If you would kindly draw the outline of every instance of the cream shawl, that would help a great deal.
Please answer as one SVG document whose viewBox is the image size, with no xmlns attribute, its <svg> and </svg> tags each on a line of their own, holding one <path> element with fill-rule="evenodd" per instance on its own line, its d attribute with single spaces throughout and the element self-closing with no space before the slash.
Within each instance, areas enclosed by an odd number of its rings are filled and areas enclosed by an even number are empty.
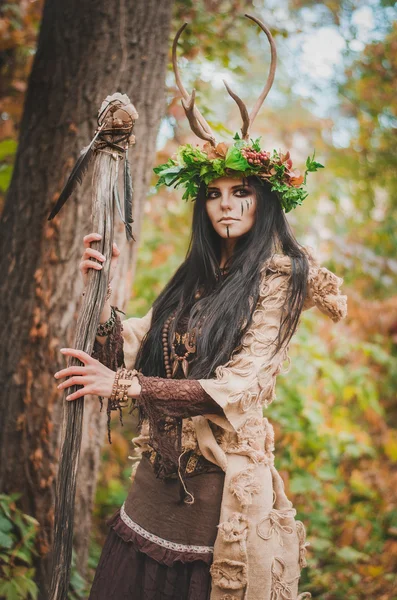
<svg viewBox="0 0 397 600">
<path fill-rule="evenodd" d="M 220 518 L 211 569 L 212 581 L 211 600 L 301 600 L 312 597 L 308 592 L 298 595 L 298 585 L 302 567 L 306 566 L 306 532 L 303 523 L 295 518 L 296 511 L 285 493 L 283 482 L 274 465 L 274 428 L 263 415 L 263 407 L 267 407 L 275 397 L 276 378 L 288 357 L 288 345 L 284 347 L 272 358 L 273 342 L 279 329 L 282 307 L 286 296 L 291 269 L 289 256 L 276 254 L 263 265 L 259 299 L 254 312 L 251 326 L 244 337 L 240 348 L 227 363 L 218 367 L 214 378 L 198 380 L 202 387 L 223 409 L 225 417 L 210 414 L 183 420 L 182 449 L 196 448 L 209 460 L 219 465 L 226 472 Z M 316 306 L 336 323 L 347 315 L 347 296 L 339 293 L 343 280 L 317 262 L 312 249 L 304 247 L 310 263 L 307 295 L 303 310 Z M 126 368 L 133 368 L 142 339 L 150 327 L 152 313 L 151 309 L 145 317 L 123 320 L 124 353 Z M 133 441 L 142 451 L 147 448 L 148 432 L 142 428 L 141 435 Z"/>
</svg>

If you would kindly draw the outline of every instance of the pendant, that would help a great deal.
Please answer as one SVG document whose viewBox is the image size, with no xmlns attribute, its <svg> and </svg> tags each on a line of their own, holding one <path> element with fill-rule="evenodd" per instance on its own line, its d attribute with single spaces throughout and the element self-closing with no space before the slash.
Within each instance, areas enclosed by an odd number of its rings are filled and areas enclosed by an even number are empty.
<svg viewBox="0 0 397 600">
<path fill-rule="evenodd" d="M 186 379 L 187 377 L 188 372 L 189 364 L 186 358 L 183 358 L 182 362 L 182 366 L 183 372 L 185 376 Z"/>
<path fill-rule="evenodd" d="M 173 377 L 176 373 L 178 369 L 179 362 L 177 358 L 173 360 L 172 375 Z"/>
<path fill-rule="evenodd" d="M 185 347 L 188 352 L 192 354 L 196 351 L 196 328 L 193 328 L 189 333 L 186 338 L 185 343 Z"/>
</svg>

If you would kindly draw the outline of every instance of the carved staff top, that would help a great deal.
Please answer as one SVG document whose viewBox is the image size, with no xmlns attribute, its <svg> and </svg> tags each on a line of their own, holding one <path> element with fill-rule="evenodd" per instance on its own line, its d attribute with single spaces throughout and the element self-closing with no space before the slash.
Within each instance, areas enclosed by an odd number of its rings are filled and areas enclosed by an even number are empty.
<svg viewBox="0 0 397 600">
<path fill-rule="evenodd" d="M 115 93 L 105 99 L 100 108 L 97 119 L 98 126 L 93 138 L 87 147 L 83 148 L 66 184 L 48 218 L 49 221 L 54 218 L 79 184 L 81 184 L 90 164 L 91 160 L 96 152 L 100 151 L 111 154 L 115 159 L 124 158 L 124 207 L 122 211 L 118 187 L 118 180 L 117 175 L 113 192 L 120 217 L 125 226 L 127 241 L 134 240 L 131 225 L 133 221 L 132 215 L 133 211 L 133 189 L 128 154 L 129 146 L 135 143 L 135 137 L 132 133 L 135 122 L 138 118 L 138 113 L 126 94 Z M 117 164 L 117 174 L 118 176 L 118 162 Z"/>
</svg>

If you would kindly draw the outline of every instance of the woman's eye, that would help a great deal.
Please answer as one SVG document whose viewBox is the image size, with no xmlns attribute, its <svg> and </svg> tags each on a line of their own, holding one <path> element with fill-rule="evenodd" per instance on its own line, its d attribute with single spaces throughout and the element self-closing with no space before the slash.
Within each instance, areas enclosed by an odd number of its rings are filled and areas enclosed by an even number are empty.
<svg viewBox="0 0 397 600">
<path fill-rule="evenodd" d="M 249 195 L 251 195 L 251 191 L 247 189 L 242 188 L 234 191 L 234 194 L 238 197 L 245 197 Z M 220 192 L 216 191 L 211 191 L 213 192 L 208 192 L 207 197 L 207 199 L 212 199 L 217 198 L 220 196 Z"/>
</svg>

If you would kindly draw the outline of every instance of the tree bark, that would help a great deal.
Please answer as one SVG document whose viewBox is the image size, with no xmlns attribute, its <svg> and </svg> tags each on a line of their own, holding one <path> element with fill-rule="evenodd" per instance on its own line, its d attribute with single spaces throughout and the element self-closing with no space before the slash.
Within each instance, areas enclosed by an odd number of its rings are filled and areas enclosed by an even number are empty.
<svg viewBox="0 0 397 600">
<path fill-rule="evenodd" d="M 140 114 L 135 129 L 137 144 L 130 153 L 135 199 L 133 233 L 138 242 L 143 203 L 149 182 L 159 123 L 165 108 L 164 84 L 167 60 L 172 1 L 137 0 L 112 3 L 99 0 L 93 5 L 90 0 L 46 0 L 37 50 L 29 81 L 14 172 L 0 223 L 0 309 L 3 331 L 0 353 L 0 408 L 2 419 L 0 434 L 0 488 L 3 493 L 22 492 L 21 505 L 24 511 L 36 517 L 40 521 L 38 576 L 42 598 L 47 598 L 48 564 L 46 560 L 52 539 L 54 495 L 62 395 L 58 392 L 53 374 L 66 365 L 58 348 L 72 345 L 82 285 L 78 267 L 83 248 L 82 237 L 91 231 L 90 208 L 90 191 L 91 173 L 87 174 L 84 183 L 51 222 L 46 219 L 81 149 L 92 139 L 96 124 L 95 113 L 103 98 L 116 91 L 127 93 Z M 85 436 L 81 457 L 81 463 L 86 485 L 78 492 L 75 523 L 77 550 L 82 558 L 87 556 L 89 526 L 100 452 L 105 430 L 104 415 L 100 415 L 97 402 L 87 401 L 85 418 Z M 123 254 L 115 287 L 121 282 L 111 302 L 123 308 L 130 289 L 137 245 L 126 245 L 123 225 L 116 218 L 115 238 Z"/>
</svg>

